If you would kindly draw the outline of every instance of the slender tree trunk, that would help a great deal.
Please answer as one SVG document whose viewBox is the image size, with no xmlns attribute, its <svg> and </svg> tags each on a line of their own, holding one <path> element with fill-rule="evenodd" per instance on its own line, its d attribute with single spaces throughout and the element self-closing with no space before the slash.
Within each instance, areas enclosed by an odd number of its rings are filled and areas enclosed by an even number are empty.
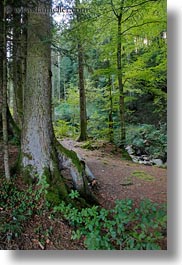
<svg viewBox="0 0 182 265">
<path fill-rule="evenodd" d="M 122 48 L 121 33 L 121 29 L 122 13 L 117 17 L 118 21 L 118 36 L 117 53 L 117 63 L 118 77 L 119 95 L 119 102 L 120 114 L 121 132 L 121 141 L 120 146 L 123 148 L 125 144 L 126 137 L 125 124 L 125 114 L 124 97 L 124 93 L 122 75 Z"/>
<path fill-rule="evenodd" d="M 110 104 L 109 115 L 109 140 L 112 144 L 114 142 L 113 131 L 114 133 L 113 122 L 113 105 L 112 90 L 112 80 L 110 76 L 109 79 L 109 83 L 108 81 L 109 89 L 109 100 Z"/>
<path fill-rule="evenodd" d="M 3 64 L 6 64 L 6 61 L 4 61 L 4 52 L 5 54 L 4 47 L 5 49 L 4 41 L 5 43 L 4 36 L 4 15 L 3 11 L 4 9 L 4 5 L 3 1 L 0 1 L 0 134 L 2 137 L 2 126 L 3 128 L 2 121 L 2 114 L 3 96 L 3 79 L 5 79 L 5 86 L 7 85 L 6 82 L 7 77 L 6 76 L 5 78 L 6 74 L 4 71 L 5 68 L 4 68 Z M 8 105 L 7 107 L 7 111 L 8 127 L 8 131 L 9 135 L 16 135 L 14 136 L 20 137 L 20 131 L 13 119 L 9 110 Z"/>
<path fill-rule="evenodd" d="M 2 130 L 2 105 L 3 99 L 2 101 L 3 97 L 3 41 L 4 43 L 3 38 L 3 1 L 0 1 L 0 134 L 2 133 L 1 128 Z"/>
<path fill-rule="evenodd" d="M 80 135 L 78 141 L 83 141 L 87 140 L 87 121 L 86 104 L 86 98 L 84 80 L 84 70 L 83 53 L 83 49 L 81 44 L 79 42 L 78 47 L 78 58 L 79 76 L 79 83 L 80 101 Z"/>
<path fill-rule="evenodd" d="M 3 34 L 3 86 L 2 101 L 3 99 L 2 106 L 2 116 L 3 134 L 3 138 L 4 156 L 4 162 L 5 176 L 8 181 L 10 178 L 9 160 L 8 147 L 8 132 L 7 113 L 7 61 L 6 38 L 6 17 L 5 8 L 3 8 L 3 31 L 2 30 Z"/>
<path fill-rule="evenodd" d="M 121 136 L 120 147 L 123 148 L 125 144 L 126 137 L 125 124 L 125 113 L 124 98 L 124 94 L 122 72 L 122 33 L 121 29 L 123 14 L 124 10 L 124 6 L 125 0 L 121 0 L 120 3 L 120 8 L 116 8 L 114 5 L 112 0 L 110 0 L 110 3 L 114 14 L 117 19 L 117 24 L 118 22 L 117 29 L 118 27 L 117 38 L 117 62 L 118 78 L 119 98 L 119 106 L 120 118 L 121 132 Z"/>
<path fill-rule="evenodd" d="M 86 97 L 84 79 L 84 54 L 83 47 L 81 39 L 81 34 L 83 34 L 82 30 L 81 29 L 81 15 L 78 11 L 77 16 L 78 27 L 79 25 L 80 27 L 78 34 L 77 40 L 78 42 L 78 64 L 79 82 L 79 86 L 80 104 L 80 135 L 78 139 L 78 141 L 83 141 L 87 140 L 87 120 L 86 101 Z M 80 1 L 81 0 L 76 0 L 75 2 L 76 8 L 79 7 Z"/>
<path fill-rule="evenodd" d="M 61 67 L 61 62 L 62 58 L 60 54 L 59 58 L 59 62 L 60 74 L 59 80 L 60 80 L 59 86 L 60 92 L 60 99 L 63 100 L 65 99 L 65 93 L 66 95 L 65 86 L 65 75 L 64 71 Z M 63 82 L 62 80 L 63 77 Z"/>
<path fill-rule="evenodd" d="M 62 55 L 58 54 L 57 61 L 58 65 L 57 74 L 57 80 L 58 78 L 57 82 L 58 96 L 59 103 L 61 99 L 61 94 L 60 85 L 61 81 L 60 83 L 60 75 L 61 77 L 60 70 L 61 60 L 61 56 Z"/>
</svg>

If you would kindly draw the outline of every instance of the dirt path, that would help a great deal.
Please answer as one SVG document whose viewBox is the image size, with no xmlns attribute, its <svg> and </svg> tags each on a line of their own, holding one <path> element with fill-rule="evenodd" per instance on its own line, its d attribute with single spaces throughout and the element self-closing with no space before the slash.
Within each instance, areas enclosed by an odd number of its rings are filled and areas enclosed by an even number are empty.
<svg viewBox="0 0 182 265">
<path fill-rule="evenodd" d="M 64 146 L 77 152 L 86 162 L 94 174 L 99 184 L 98 195 L 100 203 L 105 207 L 112 207 L 115 200 L 128 198 L 133 199 L 136 203 L 145 198 L 149 198 L 151 201 L 155 202 L 162 203 L 167 201 L 167 169 L 159 168 L 155 166 L 147 166 L 134 163 L 130 161 L 120 159 L 122 158 L 119 151 L 116 152 L 115 146 L 108 143 L 104 143 L 100 142 L 101 147 L 96 150 L 89 150 L 81 148 L 84 143 L 79 143 L 73 140 L 66 139 L 61 142 Z M 17 148 L 12 146 L 11 145 L 10 154 L 10 161 L 11 165 L 15 160 L 17 155 Z M 3 170 L 3 161 L 2 152 L 0 152 L 0 174 Z"/>
<path fill-rule="evenodd" d="M 103 144 L 99 149 L 91 151 L 81 148 L 82 144 L 69 139 L 66 139 L 61 142 L 64 146 L 77 152 L 86 162 L 94 174 L 99 184 L 98 196 L 101 203 L 104 207 L 112 207 L 116 199 L 123 199 L 128 198 L 132 199 L 137 203 L 141 200 L 145 198 L 149 198 L 153 202 L 163 203 L 167 201 L 167 170 L 153 166 L 147 166 L 134 163 L 130 161 L 122 160 L 120 153 L 116 151 L 114 146 L 110 144 Z"/>
</svg>

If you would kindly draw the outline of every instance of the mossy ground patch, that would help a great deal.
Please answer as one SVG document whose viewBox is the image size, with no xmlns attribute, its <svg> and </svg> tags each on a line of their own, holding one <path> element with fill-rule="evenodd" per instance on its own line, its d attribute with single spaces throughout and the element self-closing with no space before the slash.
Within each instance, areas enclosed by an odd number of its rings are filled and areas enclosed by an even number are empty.
<svg viewBox="0 0 182 265">
<path fill-rule="evenodd" d="M 132 176 L 138 178 L 142 180 L 149 181 L 154 181 L 155 179 L 153 176 L 143 171 L 134 171 L 132 174 Z"/>
</svg>

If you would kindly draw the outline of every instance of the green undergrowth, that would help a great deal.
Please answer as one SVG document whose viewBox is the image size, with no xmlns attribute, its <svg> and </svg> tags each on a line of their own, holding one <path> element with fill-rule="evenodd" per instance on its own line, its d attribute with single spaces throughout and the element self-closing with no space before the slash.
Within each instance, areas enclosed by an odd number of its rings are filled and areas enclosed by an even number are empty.
<svg viewBox="0 0 182 265">
<path fill-rule="evenodd" d="M 132 161 L 132 160 L 128 153 L 125 149 L 121 149 L 121 160 L 123 160 Z"/>
<path fill-rule="evenodd" d="M 48 206 L 45 201 L 45 188 L 40 182 L 35 185 L 25 185 L 21 188 L 17 186 L 14 177 L 12 181 L 7 181 L 3 178 L 0 178 L 1 182 L 0 187 L 0 238 L 4 238 L 5 240 L 10 241 L 14 239 L 18 239 L 23 231 L 25 224 L 34 214 L 41 215 L 43 211 L 47 209 Z"/>
<path fill-rule="evenodd" d="M 46 197 L 48 193 L 49 185 L 46 180 L 46 176 L 41 179 L 37 184 L 18 186 L 14 180 L 7 182 L 4 178 L 0 178 L 1 182 L 0 187 L 0 240 L 3 242 L 10 242 L 13 240 L 19 240 L 27 224 L 35 215 L 39 216 L 43 216 L 46 211 L 51 214 L 52 221 L 59 216 L 64 217 L 72 228 L 72 240 L 76 240 L 83 239 L 85 246 L 88 250 L 157 250 L 161 249 L 161 243 L 165 236 L 167 215 L 166 214 L 166 206 L 157 204 L 147 200 L 143 200 L 138 207 L 129 199 L 115 201 L 115 207 L 109 210 L 95 205 L 91 207 L 82 203 L 82 199 L 77 191 L 70 191 L 67 201 L 63 201 L 53 208 L 49 202 L 47 202 Z"/>
<path fill-rule="evenodd" d="M 131 145 L 133 149 L 135 152 L 139 152 L 139 154 L 144 154 L 148 156 L 153 159 L 159 158 L 160 159 L 165 163 L 167 159 L 167 125 L 165 124 L 161 124 L 159 128 L 153 125 L 149 124 L 143 124 L 139 126 L 135 126 L 133 125 L 127 127 L 126 141 L 126 145 Z"/>
<path fill-rule="evenodd" d="M 70 125 L 69 122 L 67 122 L 63 120 L 59 120 L 55 122 L 54 126 L 54 130 L 55 134 L 58 139 L 62 139 L 66 137 L 74 138 L 74 140 L 77 136 L 78 138 L 78 131 L 75 127 Z"/>
<path fill-rule="evenodd" d="M 85 208 L 80 210 L 74 207 L 71 203 L 67 205 L 64 201 L 58 206 L 54 208 L 54 212 L 60 212 L 73 228 L 72 239 L 77 240 L 83 237 L 85 246 L 89 250 L 161 250 L 160 242 L 164 237 L 163 233 L 166 229 L 166 209 L 165 205 L 159 205 L 148 200 L 141 201 L 140 206 L 136 208 L 133 201 L 129 199 L 124 200 L 116 200 L 114 209 L 107 210 L 98 206 L 94 206 L 90 208 Z M 71 196 L 73 200 L 79 196 L 77 193 L 72 192 L 70 196 Z"/>
<path fill-rule="evenodd" d="M 88 139 L 90 140 L 88 140 L 84 142 L 80 145 L 81 147 L 82 148 L 87 150 L 91 150 L 91 151 L 100 149 L 101 148 L 105 147 L 107 142 L 102 140 Z"/>
<path fill-rule="evenodd" d="M 18 242 L 28 223 L 36 216 L 44 216 L 45 212 L 52 213 L 53 206 L 61 204 L 59 203 L 63 200 L 58 193 L 58 189 L 54 190 L 47 181 L 47 178 L 44 174 L 41 178 L 35 177 L 40 180 L 36 183 L 32 184 L 26 184 L 23 180 L 19 180 L 20 176 L 13 176 L 11 180 L 7 181 L 4 177 L 0 177 L 0 242 L 5 242 L 0 245 L 0 249 L 4 243 L 5 249 L 7 244 L 8 245 L 15 241 Z M 74 206 L 78 209 L 85 207 L 89 207 L 89 205 L 84 199 L 79 196 L 78 198 L 74 200 Z M 64 202 L 68 204 L 72 201 L 72 192 L 71 194 L 64 198 Z"/>
</svg>

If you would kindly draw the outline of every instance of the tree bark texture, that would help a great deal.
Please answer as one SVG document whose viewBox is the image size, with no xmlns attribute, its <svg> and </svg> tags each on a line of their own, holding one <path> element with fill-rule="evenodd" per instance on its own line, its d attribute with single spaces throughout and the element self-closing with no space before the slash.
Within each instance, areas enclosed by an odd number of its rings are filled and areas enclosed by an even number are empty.
<svg viewBox="0 0 182 265">
<path fill-rule="evenodd" d="M 8 147 L 8 136 L 7 109 L 8 108 L 7 105 L 7 61 L 6 38 L 6 15 L 4 7 L 3 8 L 3 32 L 2 30 L 3 36 L 3 49 L 2 47 L 3 53 L 3 69 L 2 88 L 2 119 L 3 135 L 3 139 L 4 157 L 4 162 L 5 176 L 7 180 L 10 180 L 9 158 Z"/>
<path fill-rule="evenodd" d="M 122 75 L 122 48 L 121 33 L 121 29 L 122 13 L 122 9 L 121 12 L 118 16 L 117 18 L 118 22 L 118 34 L 117 53 L 117 62 L 118 78 L 119 96 L 119 102 L 120 114 L 121 132 L 121 141 L 120 146 L 123 147 L 124 147 L 126 138 L 125 121 L 125 114 L 124 97 L 124 93 Z"/>
<path fill-rule="evenodd" d="M 83 49 L 81 43 L 79 43 L 78 46 L 78 59 L 79 77 L 79 82 L 80 106 L 80 132 L 79 141 L 83 141 L 87 140 L 87 120 L 86 103 L 86 98 L 84 80 L 84 64 L 83 53 Z"/>
<path fill-rule="evenodd" d="M 109 140 L 112 144 L 114 141 L 114 134 L 113 119 L 113 105 L 112 90 L 112 79 L 110 75 L 109 77 L 108 83 L 109 91 L 109 99 L 110 105 L 108 117 L 109 123 Z"/>
<path fill-rule="evenodd" d="M 29 13 L 28 18 L 27 52 L 27 66 L 26 85 L 24 91 L 24 101 L 23 110 L 24 112 L 22 134 L 22 162 L 24 168 L 28 166 L 32 168 L 32 172 L 41 175 L 44 173 L 44 169 L 52 167 L 51 163 L 51 159 L 53 132 L 51 114 L 51 60 L 50 39 L 50 21 L 49 14 L 33 13 Z M 46 5 L 41 3 L 44 1 L 38 1 L 40 8 L 44 8 Z"/>
<path fill-rule="evenodd" d="M 80 160 L 75 152 L 68 150 L 55 140 L 52 124 L 51 105 L 51 61 L 50 38 L 50 18 L 48 14 L 29 13 L 28 16 L 27 49 L 26 85 L 24 90 L 23 121 L 21 143 L 21 161 L 23 174 L 33 178 L 46 176 L 49 186 L 47 196 L 48 200 L 57 204 L 62 199 L 67 198 L 68 191 L 66 183 L 60 172 L 64 167 L 68 168 L 73 179 L 75 188 L 84 196 L 87 197 L 93 201 L 95 199 L 90 190 L 88 184 L 88 180 L 93 178 L 83 161 Z M 44 8 L 43 1 L 39 1 L 40 8 Z"/>
<path fill-rule="evenodd" d="M 83 30 L 81 28 L 81 23 L 82 23 L 81 19 L 81 15 L 78 11 L 76 14 L 76 17 L 79 29 L 78 30 L 77 40 L 78 54 L 78 67 L 79 83 L 79 87 L 80 105 L 80 135 L 78 139 L 78 141 L 83 141 L 87 140 L 87 120 L 86 101 L 86 97 L 84 79 L 84 52 L 81 38 L 81 34 L 83 34 Z M 76 8 L 79 8 L 80 2 L 80 0 L 76 0 L 75 3 Z"/>
<path fill-rule="evenodd" d="M 23 19 L 23 23 L 26 23 L 26 18 L 25 13 L 23 17 L 24 18 L 22 18 L 21 14 L 14 13 L 13 16 L 13 78 L 14 100 L 14 108 L 13 115 L 16 122 L 19 126 L 20 128 L 22 127 L 23 105 L 23 88 L 25 84 L 25 74 L 26 68 L 25 64 L 26 60 L 26 29 L 22 29 L 22 20 Z"/>
<path fill-rule="evenodd" d="M 3 1 L 0 1 L 0 132 L 1 134 L 2 126 L 2 102 L 3 86 Z"/>
</svg>

